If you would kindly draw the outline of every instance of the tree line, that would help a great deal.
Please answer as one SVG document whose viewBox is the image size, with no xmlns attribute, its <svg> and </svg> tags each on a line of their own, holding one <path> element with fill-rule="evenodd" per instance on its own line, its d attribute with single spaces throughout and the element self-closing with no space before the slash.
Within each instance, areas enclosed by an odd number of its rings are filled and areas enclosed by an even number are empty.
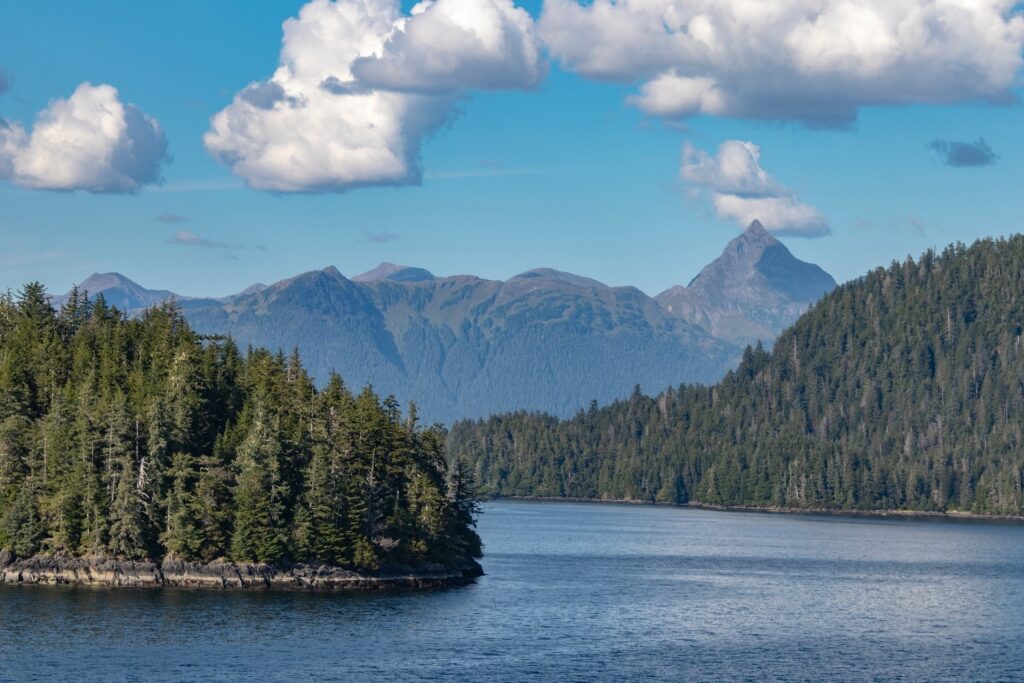
<svg viewBox="0 0 1024 683">
<path fill-rule="evenodd" d="M 987 514 L 1024 515 L 1024 236 L 980 241 L 969 247 L 959 244 L 881 268 L 834 290 L 780 336 L 770 353 L 759 347 L 747 348 L 739 367 L 714 386 L 683 385 L 649 398 L 639 392 L 601 409 L 595 404 L 564 422 L 543 414 L 520 412 L 454 425 L 449 439 L 453 454 L 469 462 L 485 495 L 546 496 L 795 508 L 955 510 Z"/>
<path fill-rule="evenodd" d="M 443 426 L 420 427 L 413 404 L 404 415 L 394 398 L 379 398 L 370 386 L 353 393 L 336 374 L 318 390 L 297 357 L 251 348 L 243 353 L 230 339 L 193 333 L 173 301 L 132 318 L 76 289 L 57 312 L 41 284 L 28 284 L 16 295 L 0 295 L 0 547 L 24 558 L 35 554 L 160 560 L 169 555 L 179 559 L 207 562 L 219 559 L 276 564 L 313 561 L 371 572 L 386 566 L 453 565 L 481 555 L 481 542 L 474 530 L 477 500 L 465 470 L 447 461 Z"/>
</svg>

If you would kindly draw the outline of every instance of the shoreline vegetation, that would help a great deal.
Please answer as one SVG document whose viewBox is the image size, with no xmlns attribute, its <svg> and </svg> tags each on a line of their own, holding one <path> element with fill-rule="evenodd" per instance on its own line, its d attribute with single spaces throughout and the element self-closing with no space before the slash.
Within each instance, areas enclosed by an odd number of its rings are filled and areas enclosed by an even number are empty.
<svg viewBox="0 0 1024 683">
<path fill-rule="evenodd" d="M 1024 516 L 989 514 L 980 514 L 967 511 L 926 511 L 899 509 L 879 509 L 873 510 L 833 508 L 809 508 L 708 504 L 695 501 L 681 503 L 632 499 L 579 498 L 508 495 L 483 498 L 485 502 L 513 501 L 518 502 L 556 502 L 603 505 L 651 506 L 737 513 L 789 515 L 850 517 L 871 518 L 893 518 L 943 521 L 992 522 L 1018 524 L 1024 524 Z"/>
<path fill-rule="evenodd" d="M 344 590 L 432 587 L 468 582 L 480 574 L 481 541 L 475 530 L 478 499 L 463 465 L 447 458 L 445 427 L 420 425 L 414 404 L 402 412 L 394 397 L 379 397 L 370 386 L 353 393 L 336 374 L 322 387 L 316 387 L 296 352 L 289 357 L 258 348 L 240 349 L 228 338 L 197 335 L 173 301 L 133 317 L 75 290 L 57 312 L 40 284 L 28 284 L 16 297 L 0 294 L 0 583 Z"/>
</svg>

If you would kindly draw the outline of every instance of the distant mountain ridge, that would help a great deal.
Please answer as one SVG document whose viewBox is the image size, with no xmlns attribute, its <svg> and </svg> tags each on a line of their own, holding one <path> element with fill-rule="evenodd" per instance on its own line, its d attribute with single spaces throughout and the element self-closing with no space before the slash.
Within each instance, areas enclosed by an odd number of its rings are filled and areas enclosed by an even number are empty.
<svg viewBox="0 0 1024 683">
<path fill-rule="evenodd" d="M 312 374 L 322 381 L 334 369 L 353 385 L 370 384 L 405 401 L 415 398 L 425 419 L 448 421 L 464 415 L 484 415 L 504 407 L 548 410 L 565 416 L 591 401 L 626 394 L 636 384 L 662 387 L 670 377 L 684 377 L 696 381 L 713 381 L 737 360 L 739 350 L 668 314 L 650 298 L 635 288 L 614 288 L 553 271 L 531 271 L 503 282 L 468 276 L 395 281 L 387 277 L 355 282 L 333 268 L 306 273 L 226 303 L 184 307 L 186 316 L 199 333 L 227 332 L 243 343 L 287 349 L 297 346 Z"/>
<path fill-rule="evenodd" d="M 355 282 L 375 282 L 386 280 L 397 282 L 420 282 L 434 280 L 435 276 L 426 269 L 399 265 L 386 262 L 371 270 L 351 278 Z"/>
<path fill-rule="evenodd" d="M 94 273 L 77 285 L 80 291 L 88 291 L 92 296 L 102 294 L 108 305 L 114 306 L 123 311 L 129 312 L 157 305 L 171 298 L 183 299 L 169 290 L 150 290 L 145 288 L 119 273 Z M 68 294 L 50 297 L 54 306 L 59 306 L 67 300 Z"/>
<path fill-rule="evenodd" d="M 148 290 L 119 274 L 93 275 L 79 286 L 132 314 L 175 297 L 191 325 L 200 333 L 230 333 L 240 344 L 287 350 L 298 347 L 311 374 L 321 383 L 335 370 L 353 387 L 372 383 L 382 394 L 393 393 L 403 402 L 416 399 L 424 419 L 446 421 L 517 409 L 540 410 L 567 417 L 592 401 L 606 402 L 628 395 L 636 384 L 652 392 L 682 382 L 713 383 L 739 361 L 742 340 L 752 336 L 771 342 L 774 323 L 807 308 L 804 299 L 833 280 L 816 266 L 800 262 L 758 225 L 736 240 L 684 290 L 688 312 L 682 314 L 674 288 L 654 299 L 633 287 L 610 287 L 596 280 L 548 268 L 532 269 L 502 282 L 465 275 L 439 277 L 422 268 L 387 263 L 349 279 L 333 267 L 307 272 L 270 285 L 255 285 L 238 294 L 220 298 L 188 298 L 163 290 Z M 760 286 L 760 298 L 774 306 L 759 318 L 755 307 Z M 717 286 L 723 287 L 726 303 L 718 305 Z M 746 335 L 715 335 L 738 328 Z"/>
</svg>

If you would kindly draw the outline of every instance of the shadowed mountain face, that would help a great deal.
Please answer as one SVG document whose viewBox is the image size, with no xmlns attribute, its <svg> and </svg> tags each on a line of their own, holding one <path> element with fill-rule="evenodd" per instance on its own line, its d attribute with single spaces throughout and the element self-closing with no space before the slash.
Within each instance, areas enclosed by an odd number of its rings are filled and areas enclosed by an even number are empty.
<svg viewBox="0 0 1024 683">
<path fill-rule="evenodd" d="M 770 346 L 774 339 L 812 304 L 837 286 L 834 279 L 818 266 L 801 261 L 793 256 L 784 245 L 768 233 L 758 221 L 754 221 L 744 233 L 730 242 L 720 257 L 710 264 L 686 287 L 676 286 L 656 296 L 656 300 L 672 315 L 699 326 L 715 336 L 741 346 L 761 341 Z"/>
<path fill-rule="evenodd" d="M 634 385 L 655 388 L 686 381 L 713 382 L 737 361 L 739 350 L 672 316 L 636 288 L 612 288 L 591 280 L 549 270 L 531 271 L 504 282 L 465 276 L 395 280 L 388 275 L 352 281 L 331 268 L 298 276 L 228 302 L 185 307 L 186 316 L 198 332 L 228 332 L 241 343 L 289 350 L 297 345 L 309 370 L 322 382 L 335 369 L 352 386 L 371 383 L 382 393 L 393 393 L 403 402 L 415 400 L 424 419 L 446 421 L 504 410 L 529 409 L 569 415 L 593 400 L 603 401 L 628 395 Z"/>
<path fill-rule="evenodd" d="M 629 395 L 636 384 L 653 393 L 671 385 L 714 382 L 739 361 L 741 343 L 763 338 L 770 343 L 778 331 L 835 283 L 822 269 L 796 259 L 757 223 L 727 247 L 725 253 L 685 288 L 679 286 L 652 299 L 634 287 L 609 287 L 593 279 L 545 268 L 528 271 L 503 282 L 469 276 L 437 277 L 423 269 L 387 263 L 349 280 L 333 267 L 307 273 L 267 286 L 257 285 L 225 298 L 184 298 L 165 291 L 147 290 L 118 274 L 92 276 L 80 287 L 131 313 L 176 297 L 191 325 L 202 334 L 231 334 L 242 347 L 250 344 L 288 352 L 297 347 L 311 373 L 322 383 L 335 370 L 354 388 L 372 383 L 380 394 L 393 393 L 403 404 L 415 399 L 425 420 L 449 421 L 514 410 L 541 410 L 567 417 L 594 400 L 606 402 Z"/>
</svg>

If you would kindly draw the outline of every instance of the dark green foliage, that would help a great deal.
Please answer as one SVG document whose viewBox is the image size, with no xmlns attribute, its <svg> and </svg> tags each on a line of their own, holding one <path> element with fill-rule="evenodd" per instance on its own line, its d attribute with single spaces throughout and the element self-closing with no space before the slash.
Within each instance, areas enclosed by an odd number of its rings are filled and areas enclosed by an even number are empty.
<svg viewBox="0 0 1024 683">
<path fill-rule="evenodd" d="M 473 493 L 468 487 L 452 497 L 442 431 L 417 427 L 414 408 L 404 419 L 393 399 L 381 400 L 369 387 L 355 398 L 337 376 L 318 392 L 296 353 L 287 358 L 254 348 L 243 356 L 229 339 L 200 337 L 188 327 L 177 305 L 169 302 L 130 320 L 104 302 L 75 291 L 56 313 L 41 286 L 31 284 L 16 296 L 0 295 L 0 548 L 24 557 L 39 553 L 158 560 L 166 556 L 205 562 L 226 558 L 242 562 L 317 562 L 366 569 L 427 563 L 453 565 L 479 554 Z"/>
<path fill-rule="evenodd" d="M 641 395 L 561 421 L 543 415 L 518 413 L 455 425 L 450 438 L 452 452 L 471 461 L 485 493 L 805 508 L 900 509 L 1022 515 L 1024 506 L 1024 236 L 979 242 L 969 248 L 959 245 L 879 269 L 832 292 L 779 338 L 772 352 L 748 348 L 738 369 L 714 387 L 683 386 L 650 398 Z"/>
</svg>

